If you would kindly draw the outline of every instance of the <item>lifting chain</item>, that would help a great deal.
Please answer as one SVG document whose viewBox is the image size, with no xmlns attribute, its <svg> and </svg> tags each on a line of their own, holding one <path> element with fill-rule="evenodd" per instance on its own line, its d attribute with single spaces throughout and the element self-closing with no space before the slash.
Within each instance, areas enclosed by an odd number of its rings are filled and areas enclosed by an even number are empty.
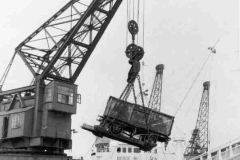
<svg viewBox="0 0 240 160">
<path fill-rule="evenodd" d="M 149 130 L 148 118 L 147 113 L 148 115 L 146 108 L 145 107 L 143 95 L 141 84 L 140 76 L 138 75 L 137 77 L 139 85 L 140 92 L 143 108 L 144 106 L 144 110 L 145 114 L 144 113 L 145 117 L 145 121 L 147 128 L 148 135 L 147 139 L 149 140 L 150 137 Z"/>
<path fill-rule="evenodd" d="M 143 107 L 145 107 L 143 95 L 141 84 L 140 76 L 138 75 L 137 77 L 139 85 L 140 93 L 141 98 Z"/>
<path fill-rule="evenodd" d="M 137 104 L 137 99 L 135 89 L 133 84 L 133 89 L 132 87 L 134 98 L 135 104 Z"/>
<path fill-rule="evenodd" d="M 128 101 L 127 100 L 131 92 L 132 87 L 133 89 L 133 84 L 129 84 L 129 86 L 125 95 L 123 99 L 124 101 Z"/>
<path fill-rule="evenodd" d="M 135 103 L 137 103 L 136 92 L 135 94 L 134 84 L 130 83 L 129 82 L 123 91 L 119 99 L 126 101 L 127 101 L 128 98 L 132 90 L 133 90 L 134 97 Z"/>
<path fill-rule="evenodd" d="M 122 97 L 125 97 L 125 93 L 126 94 L 129 87 L 129 84 L 127 84 L 127 85 L 120 96 L 119 99 L 125 99 Z"/>
</svg>

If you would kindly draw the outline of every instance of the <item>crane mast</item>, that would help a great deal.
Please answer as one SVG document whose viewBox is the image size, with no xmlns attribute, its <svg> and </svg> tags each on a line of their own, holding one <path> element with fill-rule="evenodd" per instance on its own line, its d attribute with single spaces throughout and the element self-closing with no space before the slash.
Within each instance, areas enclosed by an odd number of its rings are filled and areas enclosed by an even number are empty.
<svg viewBox="0 0 240 160">
<path fill-rule="evenodd" d="M 195 128 L 192 133 L 192 135 L 188 145 L 184 153 L 184 156 L 187 160 L 192 158 L 201 154 L 208 151 L 208 147 L 209 142 L 208 131 L 209 111 L 209 95 L 210 83 L 211 82 L 207 81 L 203 83 L 203 90 L 202 97 L 198 114 L 198 116 Z"/>
<path fill-rule="evenodd" d="M 162 89 L 162 85 L 163 75 L 164 65 L 162 64 L 160 64 L 156 66 L 156 74 L 155 79 L 153 85 L 151 94 L 148 106 L 153 109 L 159 111 L 161 110 L 161 103 Z"/>
<path fill-rule="evenodd" d="M 33 83 L 29 86 L 0 92 L 0 125 L 4 128 L 0 131 L 1 139 L 0 148 L 7 148 L 12 150 L 12 154 L 15 149 L 28 149 L 28 151 L 38 151 L 39 154 L 58 154 L 62 155 L 65 149 L 71 149 L 72 144 L 71 135 L 71 115 L 76 114 L 78 97 L 77 90 L 77 85 L 74 84 L 85 65 L 122 2 L 122 0 L 94 0 L 87 2 L 90 4 L 83 4 L 81 0 L 71 0 L 55 14 L 16 47 L 16 54 L 19 55 L 33 75 Z M 4 73 L 4 79 L 7 77 Z"/>
</svg>

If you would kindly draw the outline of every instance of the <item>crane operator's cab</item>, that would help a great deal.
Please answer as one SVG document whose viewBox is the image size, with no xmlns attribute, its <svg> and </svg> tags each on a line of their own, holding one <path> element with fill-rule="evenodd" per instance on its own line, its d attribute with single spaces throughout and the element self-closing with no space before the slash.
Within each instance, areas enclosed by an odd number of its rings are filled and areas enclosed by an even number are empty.
<svg viewBox="0 0 240 160">
<path fill-rule="evenodd" d="M 35 86 L 17 89 L 12 91 L 8 91 L 9 94 L 0 93 L 2 100 L 0 106 L 0 136 L 1 140 L 0 147 L 3 148 L 20 148 L 18 149 L 31 148 L 41 150 L 41 148 L 48 152 L 56 152 L 63 153 L 63 150 L 67 149 L 71 149 L 72 144 L 71 137 L 71 115 L 76 114 L 78 97 L 76 85 L 55 81 L 53 81 L 48 84 L 40 87 L 40 91 L 39 98 L 35 93 L 36 89 Z M 42 101 L 38 107 L 37 112 L 36 109 L 37 98 Z M 37 117 L 36 124 L 38 125 L 34 126 L 35 118 Z M 34 127 L 36 129 L 34 132 Z"/>
<path fill-rule="evenodd" d="M 45 88 L 44 93 L 44 105 L 45 109 L 53 111 L 57 111 L 72 114 L 76 114 L 77 96 L 77 86 L 75 85 L 64 83 L 55 81 L 51 81 Z"/>
</svg>

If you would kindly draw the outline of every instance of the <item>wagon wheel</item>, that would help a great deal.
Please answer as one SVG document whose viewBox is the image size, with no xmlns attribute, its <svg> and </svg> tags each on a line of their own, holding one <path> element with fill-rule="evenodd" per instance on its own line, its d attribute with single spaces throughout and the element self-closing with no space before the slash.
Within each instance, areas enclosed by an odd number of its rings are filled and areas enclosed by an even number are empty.
<svg viewBox="0 0 240 160">
<path fill-rule="evenodd" d="M 112 124 L 110 128 L 111 132 L 112 133 L 118 135 L 120 135 L 122 132 L 122 126 L 121 125 L 113 124 Z"/>
<path fill-rule="evenodd" d="M 150 141 L 156 143 L 158 139 L 158 135 L 154 134 L 153 134 L 151 135 L 150 136 Z"/>
<path fill-rule="evenodd" d="M 110 126 L 110 124 L 106 122 L 103 126 L 106 130 L 109 130 Z"/>
<path fill-rule="evenodd" d="M 109 129 L 110 125 L 108 121 L 108 118 L 103 118 L 101 122 L 100 121 L 100 126 L 101 126 L 107 130 Z"/>
<path fill-rule="evenodd" d="M 148 140 L 148 136 L 144 135 L 140 135 L 140 136 L 139 140 L 143 142 L 146 142 Z"/>
<path fill-rule="evenodd" d="M 131 128 L 132 132 L 131 130 L 129 137 L 131 138 L 135 138 L 133 137 L 136 136 L 137 130 L 136 128 Z"/>
</svg>

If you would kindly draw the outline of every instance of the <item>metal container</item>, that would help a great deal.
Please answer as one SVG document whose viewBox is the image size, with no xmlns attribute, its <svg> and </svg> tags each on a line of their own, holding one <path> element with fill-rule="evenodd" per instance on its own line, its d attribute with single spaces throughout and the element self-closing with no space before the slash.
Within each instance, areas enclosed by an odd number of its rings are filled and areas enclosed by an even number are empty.
<svg viewBox="0 0 240 160">
<path fill-rule="evenodd" d="M 126 123 L 135 127 L 144 129 L 148 130 L 148 128 L 151 132 L 155 132 L 161 134 L 165 136 L 169 136 L 171 134 L 172 126 L 174 121 L 174 117 L 157 111 L 140 105 L 131 103 L 124 101 L 118 99 L 113 97 L 110 97 L 107 103 L 103 117 L 106 117 L 118 120 Z"/>
</svg>

